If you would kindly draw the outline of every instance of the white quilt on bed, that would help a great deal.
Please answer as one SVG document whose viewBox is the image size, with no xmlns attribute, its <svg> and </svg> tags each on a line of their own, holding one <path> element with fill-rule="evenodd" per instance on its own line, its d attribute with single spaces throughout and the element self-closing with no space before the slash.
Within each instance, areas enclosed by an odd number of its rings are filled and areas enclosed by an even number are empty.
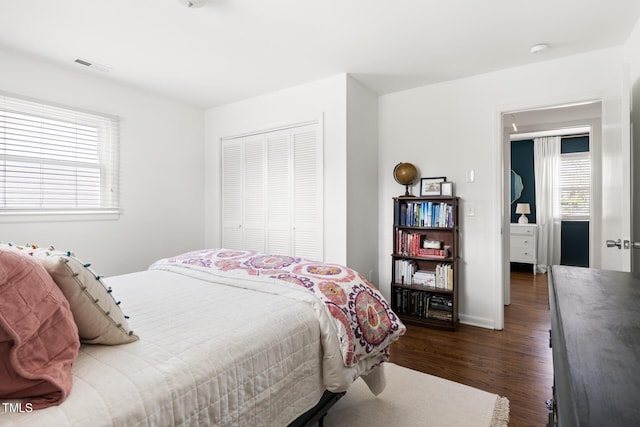
<svg viewBox="0 0 640 427">
<path fill-rule="evenodd" d="M 405 332 L 406 328 L 377 289 L 356 271 L 344 266 L 282 255 L 264 254 L 251 251 L 228 249 L 204 249 L 160 260 L 150 266 L 150 270 L 170 271 L 219 284 L 284 296 L 293 300 L 307 302 L 313 309 L 319 322 L 323 354 L 323 379 L 325 387 L 332 392 L 344 392 L 361 375 L 376 395 L 384 389 L 384 380 L 380 371 L 375 368 L 388 359 L 389 346 Z"/>
<path fill-rule="evenodd" d="M 130 325 L 141 340 L 129 344 L 117 346 L 83 345 L 73 368 L 74 384 L 68 399 L 62 405 L 28 413 L 8 413 L 0 406 L 0 425 L 5 426 L 168 426 L 253 425 L 284 426 L 316 404 L 325 388 L 321 372 L 322 354 L 318 320 L 308 303 L 276 295 L 220 285 L 166 271 L 155 270 L 136 273 L 106 279 L 125 312 L 131 315 Z"/>
</svg>

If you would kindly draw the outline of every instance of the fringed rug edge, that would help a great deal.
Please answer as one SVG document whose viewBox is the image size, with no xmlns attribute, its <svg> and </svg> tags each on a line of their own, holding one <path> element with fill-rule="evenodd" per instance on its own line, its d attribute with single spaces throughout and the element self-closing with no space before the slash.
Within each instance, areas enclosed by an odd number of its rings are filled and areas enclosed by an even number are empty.
<svg viewBox="0 0 640 427">
<path fill-rule="evenodd" d="M 509 402 L 508 398 L 499 396 L 498 395 L 494 409 L 491 425 L 491 427 L 504 427 L 508 426 L 509 418 L 509 410 L 510 412 Z"/>
</svg>

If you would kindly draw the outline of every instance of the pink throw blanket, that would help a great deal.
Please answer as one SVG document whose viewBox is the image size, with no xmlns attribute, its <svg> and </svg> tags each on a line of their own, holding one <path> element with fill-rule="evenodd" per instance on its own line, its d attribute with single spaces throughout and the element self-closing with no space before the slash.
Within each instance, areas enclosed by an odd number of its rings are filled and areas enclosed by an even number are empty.
<svg viewBox="0 0 640 427">
<path fill-rule="evenodd" d="M 26 255 L 9 250 L 0 250 L 0 400 L 9 399 L 24 399 L 19 410 L 26 411 L 43 408 L 61 403 L 68 395 L 72 386 L 72 365 L 77 356 L 80 344 L 77 329 L 67 301 L 53 280 L 42 266 L 35 260 Z"/>
</svg>

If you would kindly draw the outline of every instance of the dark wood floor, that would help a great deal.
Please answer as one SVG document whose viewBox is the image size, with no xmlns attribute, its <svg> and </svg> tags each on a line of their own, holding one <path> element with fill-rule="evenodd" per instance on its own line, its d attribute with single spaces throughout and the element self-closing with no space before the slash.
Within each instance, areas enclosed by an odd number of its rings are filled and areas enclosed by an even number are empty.
<svg viewBox="0 0 640 427">
<path fill-rule="evenodd" d="M 534 275 L 529 272 L 511 272 L 511 304 L 505 307 L 505 328 L 501 331 L 463 325 L 455 332 L 441 331 L 407 324 L 407 333 L 391 347 L 391 362 L 416 370 L 444 378 L 506 397 L 510 400 L 510 426 L 545 426 L 548 420 L 548 413 L 544 401 L 552 397 L 553 377 L 552 354 L 549 344 L 550 317 L 548 301 L 547 275 Z"/>
</svg>

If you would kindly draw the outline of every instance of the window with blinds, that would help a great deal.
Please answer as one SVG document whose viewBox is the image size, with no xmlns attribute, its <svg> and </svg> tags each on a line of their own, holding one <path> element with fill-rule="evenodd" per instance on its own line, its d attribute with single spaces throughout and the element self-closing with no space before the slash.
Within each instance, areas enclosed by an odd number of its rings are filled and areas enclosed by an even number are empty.
<svg viewBox="0 0 640 427">
<path fill-rule="evenodd" d="M 118 120 L 114 117 L 99 115 L 12 97 L 0 95 L 0 213 L 78 213 L 117 212 L 119 207 L 118 192 Z"/>
<path fill-rule="evenodd" d="M 589 220 L 590 216 L 590 193 L 591 171 L 589 152 L 578 152 L 562 154 L 560 162 L 560 212 L 562 220 Z"/>
</svg>

